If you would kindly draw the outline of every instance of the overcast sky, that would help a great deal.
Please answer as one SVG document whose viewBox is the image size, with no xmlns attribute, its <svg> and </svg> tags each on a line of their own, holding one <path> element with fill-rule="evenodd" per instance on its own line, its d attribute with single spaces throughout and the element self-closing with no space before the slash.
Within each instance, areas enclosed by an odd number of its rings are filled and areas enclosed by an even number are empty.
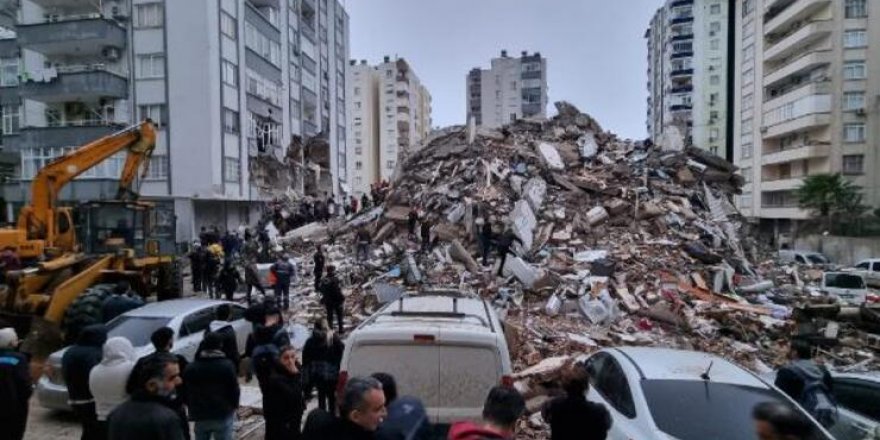
<svg viewBox="0 0 880 440">
<path fill-rule="evenodd" d="M 432 95 L 434 125 L 444 126 L 465 123 L 465 76 L 472 67 L 488 68 L 492 57 L 499 56 L 501 49 L 507 49 L 509 54 L 519 56 L 521 50 L 538 51 L 548 60 L 549 112 L 555 113 L 552 103 L 563 99 L 573 102 L 583 111 L 594 116 L 602 125 L 624 137 L 645 138 L 646 86 L 646 49 L 644 33 L 661 0 L 343 0 L 351 19 L 351 57 L 374 65 L 386 55 L 406 58 Z"/>
</svg>

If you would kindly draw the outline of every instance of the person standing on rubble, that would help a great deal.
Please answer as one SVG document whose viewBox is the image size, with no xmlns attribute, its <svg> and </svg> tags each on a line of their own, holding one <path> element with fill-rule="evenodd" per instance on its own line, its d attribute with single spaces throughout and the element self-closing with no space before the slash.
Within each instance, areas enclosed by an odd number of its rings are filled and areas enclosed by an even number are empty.
<svg viewBox="0 0 880 440">
<path fill-rule="evenodd" d="M 412 205 L 408 214 L 407 221 L 408 235 L 411 240 L 415 240 L 416 237 L 415 232 L 416 226 L 419 218 L 419 214 L 418 210 L 415 205 Z"/>
<path fill-rule="evenodd" d="M 488 266 L 488 257 L 491 251 L 491 247 L 494 233 L 493 233 L 491 221 L 489 218 L 479 218 L 477 222 L 478 223 L 479 231 L 478 235 L 482 257 L 482 266 Z"/>
<path fill-rule="evenodd" d="M 361 208 L 362 210 L 366 210 L 370 209 L 371 205 L 370 199 L 368 195 L 364 193 L 361 198 Z"/>
<path fill-rule="evenodd" d="M 350 195 L 350 202 L 352 214 L 354 215 L 358 213 L 358 200 L 354 195 Z"/>
<path fill-rule="evenodd" d="M 420 225 L 421 245 L 421 251 L 425 253 L 430 252 L 432 248 L 431 241 L 431 235 L 432 223 L 429 217 L 425 216 L 422 220 Z"/>
<path fill-rule="evenodd" d="M 317 244 L 315 253 L 313 257 L 314 267 L 313 271 L 314 279 L 314 286 L 316 289 L 319 288 L 323 274 L 325 262 L 325 257 L 322 251 L 322 246 L 319 244 Z"/>
<path fill-rule="evenodd" d="M 812 358 L 812 347 L 806 340 L 794 339 L 791 343 L 789 355 L 792 362 L 779 370 L 776 377 L 775 385 L 797 402 L 821 424 L 828 429 L 837 422 L 837 407 L 832 394 L 832 381 L 829 371 L 824 367 L 817 364 Z"/>
<path fill-rule="evenodd" d="M 356 236 L 356 257 L 358 261 L 366 261 L 369 257 L 369 251 L 372 239 L 370 234 L 365 225 L 358 229 Z"/>
<path fill-rule="evenodd" d="M 343 320 L 344 304 L 345 298 L 341 288 L 339 280 L 336 274 L 336 270 L 335 266 L 331 265 L 327 267 L 327 276 L 322 281 L 318 291 L 322 294 L 321 302 L 325 307 L 327 315 L 327 323 L 332 326 L 334 315 L 336 315 L 338 322 L 338 329 L 339 333 L 343 333 Z"/>
<path fill-rule="evenodd" d="M 612 420 L 608 411 L 603 405 L 587 401 L 585 394 L 589 387 L 589 380 L 587 372 L 582 364 L 569 365 L 563 372 L 562 379 L 565 395 L 548 401 L 543 405 L 542 414 L 544 421 L 549 424 L 551 429 L 551 440 L 605 440 L 612 423 Z"/>
<path fill-rule="evenodd" d="M 497 251 L 500 262 L 497 273 L 499 277 L 503 276 L 503 271 L 508 253 L 512 253 L 512 247 L 514 242 L 518 242 L 522 247 L 523 241 L 515 235 L 511 229 L 507 229 L 498 240 L 497 245 Z"/>
<path fill-rule="evenodd" d="M 276 280 L 274 288 L 276 301 L 280 301 L 280 306 L 285 310 L 289 310 L 289 300 L 290 284 L 296 277 L 296 268 L 290 263 L 289 258 L 286 254 L 282 254 L 274 264 L 270 268 L 270 272 L 274 275 Z"/>
</svg>

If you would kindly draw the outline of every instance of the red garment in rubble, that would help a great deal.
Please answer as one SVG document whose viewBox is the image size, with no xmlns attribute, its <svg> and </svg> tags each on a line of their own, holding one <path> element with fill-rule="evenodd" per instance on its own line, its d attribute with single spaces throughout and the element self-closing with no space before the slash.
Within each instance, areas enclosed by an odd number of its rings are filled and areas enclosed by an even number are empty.
<svg viewBox="0 0 880 440">
<path fill-rule="evenodd" d="M 485 440 L 496 439 L 507 440 L 509 438 L 493 430 L 478 425 L 471 422 L 460 422 L 453 425 L 450 430 L 448 436 L 448 440 Z"/>
</svg>

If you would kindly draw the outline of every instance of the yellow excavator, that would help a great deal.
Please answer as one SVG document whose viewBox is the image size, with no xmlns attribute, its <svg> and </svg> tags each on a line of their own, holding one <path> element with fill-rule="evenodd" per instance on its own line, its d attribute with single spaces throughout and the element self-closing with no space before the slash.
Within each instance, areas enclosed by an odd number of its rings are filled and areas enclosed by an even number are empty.
<svg viewBox="0 0 880 440">
<path fill-rule="evenodd" d="M 123 280 L 142 298 L 155 294 L 161 299 L 179 297 L 181 288 L 180 271 L 174 252 L 175 248 L 173 215 L 160 215 L 153 203 L 137 200 L 138 192 L 132 187 L 146 176 L 156 137 L 154 125 L 147 120 L 87 144 L 51 162 L 38 172 L 31 185 L 31 204 L 22 208 L 15 228 L 0 229 L 0 249 L 13 248 L 24 263 L 25 269 L 5 273 L 5 286 L 0 286 L 0 320 L 13 325 L 21 332 L 28 333 L 35 346 L 30 347 L 33 353 L 44 353 L 58 347 L 62 337 L 71 340 L 82 327 L 102 321 L 101 304 L 114 293 L 113 287 Z M 75 207 L 58 206 L 59 195 L 67 183 L 121 151 L 126 155 L 115 200 L 84 202 Z"/>
</svg>

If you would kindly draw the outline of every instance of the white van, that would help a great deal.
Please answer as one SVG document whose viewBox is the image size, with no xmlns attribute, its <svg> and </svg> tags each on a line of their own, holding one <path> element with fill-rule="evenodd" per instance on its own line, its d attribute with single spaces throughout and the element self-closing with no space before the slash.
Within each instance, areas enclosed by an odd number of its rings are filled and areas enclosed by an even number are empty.
<svg viewBox="0 0 880 440">
<path fill-rule="evenodd" d="M 416 295 L 408 294 L 388 304 L 351 332 L 346 341 L 340 372 L 340 388 L 351 377 L 363 377 L 378 372 L 389 373 L 396 379 L 399 395 L 418 397 L 425 405 L 431 422 L 443 425 L 462 420 L 479 421 L 486 397 L 492 387 L 501 384 L 512 385 L 512 368 L 509 352 L 499 319 L 493 308 L 480 297 L 455 290 L 428 290 Z"/>
</svg>

